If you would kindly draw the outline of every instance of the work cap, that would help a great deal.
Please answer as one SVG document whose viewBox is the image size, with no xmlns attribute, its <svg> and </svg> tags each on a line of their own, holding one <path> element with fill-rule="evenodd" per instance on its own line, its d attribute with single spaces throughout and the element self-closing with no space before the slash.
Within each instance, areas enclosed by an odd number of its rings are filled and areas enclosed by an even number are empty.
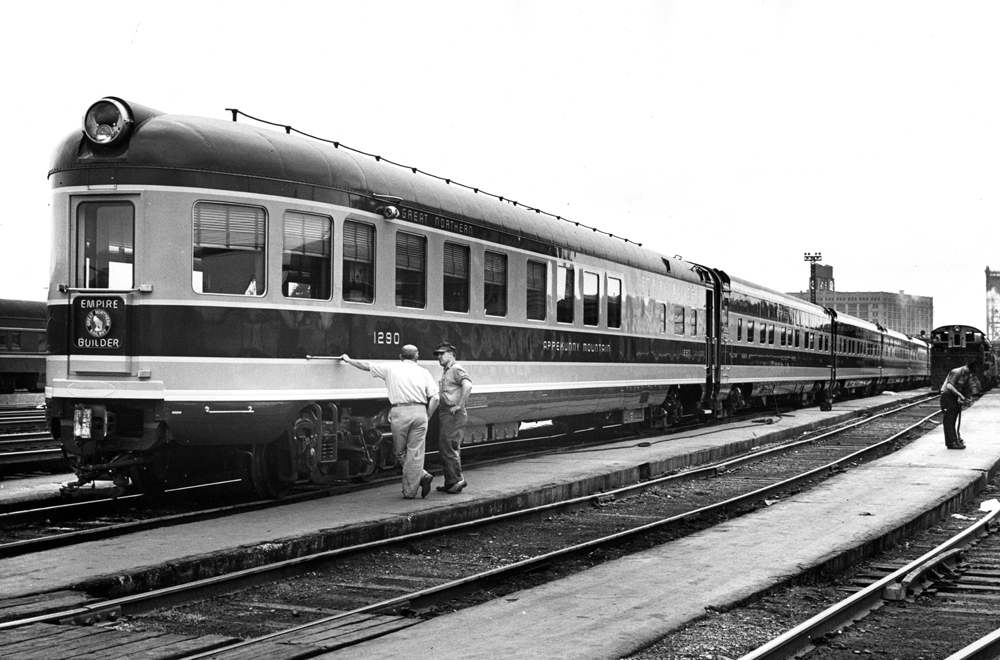
<svg viewBox="0 0 1000 660">
<path fill-rule="evenodd" d="M 442 354 L 446 352 L 450 352 L 457 357 L 457 348 L 450 343 L 446 342 L 441 342 L 438 346 L 434 351 L 434 355 L 438 355 Z"/>
<path fill-rule="evenodd" d="M 418 355 L 418 351 L 417 347 L 413 345 L 407 344 L 402 347 L 400 357 L 403 359 L 415 359 Z"/>
</svg>

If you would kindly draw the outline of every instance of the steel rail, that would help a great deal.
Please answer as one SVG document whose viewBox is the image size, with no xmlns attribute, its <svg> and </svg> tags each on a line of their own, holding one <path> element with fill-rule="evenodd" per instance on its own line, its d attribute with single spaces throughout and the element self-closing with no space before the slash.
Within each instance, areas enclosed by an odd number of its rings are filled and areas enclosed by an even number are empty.
<svg viewBox="0 0 1000 660">
<path fill-rule="evenodd" d="M 48 463 L 65 460 L 62 449 L 60 448 L 50 448 L 48 449 L 42 449 L 19 451 L 4 451 L 0 452 L 0 466 L 7 466 Z"/>
<path fill-rule="evenodd" d="M 338 557 L 527 516 L 536 516 L 544 512 L 582 506 L 669 482 L 689 478 L 689 473 L 670 475 L 633 485 L 527 509 L 317 553 L 175 586 L 0 624 L 1 631 L 38 623 L 74 623 L 89 624 L 116 619 L 125 614 L 136 614 L 233 591 L 299 574 Z M 326 623 L 351 614 L 382 611 L 404 604 L 443 598 L 469 590 L 477 583 L 488 582 L 566 557 L 587 552 L 656 530 L 667 529 L 691 519 L 758 501 L 835 470 L 842 464 L 851 462 L 924 423 L 935 415 L 930 415 L 889 438 L 802 474 L 730 499 L 538 556 L 361 608 L 269 635 L 266 639 Z M 260 643 L 261 638 L 247 641 Z M 226 647 L 212 653 L 230 649 Z M 909 405 L 894 410 L 906 409 Z"/>
<path fill-rule="evenodd" d="M 995 660 L 1000 654 L 1000 628 L 951 655 L 944 660 Z"/>
<path fill-rule="evenodd" d="M 914 572 L 923 571 L 935 565 L 955 550 L 966 547 L 978 538 L 988 533 L 989 524 L 1000 515 L 1000 508 L 997 508 L 960 533 L 906 565 L 828 609 L 823 611 L 755 650 L 743 656 L 738 660 L 784 660 L 811 648 L 814 640 L 862 618 L 869 612 L 881 606 L 885 595 L 894 600 L 904 580 L 912 581 Z M 977 655 L 961 656 L 956 653 L 947 660 L 993 659 L 995 655 Z M 997 637 L 991 642 L 983 642 L 983 648 L 1000 648 L 1000 630 L 989 637 Z"/>
</svg>

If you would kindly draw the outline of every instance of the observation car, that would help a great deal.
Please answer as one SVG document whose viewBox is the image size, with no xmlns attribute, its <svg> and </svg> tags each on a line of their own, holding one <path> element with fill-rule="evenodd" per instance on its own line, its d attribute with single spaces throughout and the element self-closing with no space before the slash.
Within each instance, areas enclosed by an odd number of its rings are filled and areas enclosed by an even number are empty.
<svg viewBox="0 0 1000 660">
<path fill-rule="evenodd" d="M 5 300 L 0 300 L 0 394 L 11 394 L 17 389 L 22 389 L 32 392 L 43 392 L 45 378 L 46 346 L 46 302 L 42 301 Z"/>
<path fill-rule="evenodd" d="M 722 416 L 741 407 L 778 399 L 827 405 L 838 393 L 917 386 L 929 376 L 925 345 L 699 264 L 684 261 L 495 195 L 324 141 L 243 122 L 211 119 L 167 114 L 108 96 L 86 110 L 83 127 L 61 142 L 50 169 L 54 231 L 50 296 L 51 338 L 46 391 L 53 431 L 73 459 L 80 483 L 107 476 L 154 491 L 169 485 L 179 461 L 235 461 L 261 497 L 279 497 L 297 480 L 365 479 L 393 464 L 384 383 L 333 358 L 344 353 L 363 360 L 396 360 L 404 343 L 429 351 L 442 340 L 455 344 L 474 382 L 465 443 L 487 443 L 515 437 L 522 422 L 552 419 L 574 424 L 592 419 L 665 426 L 687 416 Z M 440 367 L 424 360 L 436 378 Z"/>
<path fill-rule="evenodd" d="M 977 362 L 977 368 L 968 386 L 969 390 L 968 395 L 975 395 L 996 387 L 998 379 L 996 355 L 984 333 L 976 327 L 965 325 L 940 326 L 931 332 L 931 385 L 935 390 L 940 389 L 949 372 L 974 360 Z"/>
</svg>

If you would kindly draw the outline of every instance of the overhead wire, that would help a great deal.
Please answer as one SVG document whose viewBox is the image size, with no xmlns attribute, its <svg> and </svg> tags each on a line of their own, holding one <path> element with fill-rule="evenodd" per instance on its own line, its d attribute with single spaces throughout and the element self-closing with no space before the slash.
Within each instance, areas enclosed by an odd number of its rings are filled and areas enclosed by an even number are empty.
<svg viewBox="0 0 1000 660">
<path fill-rule="evenodd" d="M 340 142 L 317 136 L 300 130 L 286 124 L 274 122 L 251 115 L 236 108 L 225 108 L 228 112 L 232 113 L 233 122 L 237 122 L 237 117 L 241 115 L 249 119 L 268 125 L 284 129 L 287 134 L 295 133 L 305 137 L 332 145 L 336 148 L 345 150 L 375 159 L 376 162 L 383 162 L 444 182 L 448 185 L 454 185 L 472 191 L 477 194 L 482 194 L 523 209 L 560 220 L 625 242 L 639 247 L 643 245 L 631 240 L 542 210 L 481 189 L 421 170 L 417 167 L 401 164 L 381 156 L 350 147 Z"/>
</svg>

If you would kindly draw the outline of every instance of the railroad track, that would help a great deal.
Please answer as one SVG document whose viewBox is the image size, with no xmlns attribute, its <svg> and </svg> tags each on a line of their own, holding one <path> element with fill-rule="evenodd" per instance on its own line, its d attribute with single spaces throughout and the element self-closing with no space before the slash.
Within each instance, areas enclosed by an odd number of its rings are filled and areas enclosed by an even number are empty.
<svg viewBox="0 0 1000 660">
<path fill-rule="evenodd" d="M 12 406 L 0 407 L 0 476 L 14 472 L 66 464 L 65 458 L 59 445 L 46 430 L 45 410 L 36 407 Z"/>
<path fill-rule="evenodd" d="M 201 629 L 214 635 L 211 649 L 218 645 L 218 634 L 255 637 L 227 651 L 212 650 L 212 658 L 253 649 L 256 654 L 287 653 L 291 644 L 307 654 L 356 642 L 410 625 L 419 619 L 519 589 L 538 580 L 558 577 L 631 552 L 635 552 L 711 525 L 721 517 L 749 511 L 766 500 L 802 489 L 852 464 L 886 453 L 923 433 L 928 420 L 939 412 L 932 398 L 837 429 L 705 467 L 646 481 L 620 490 L 427 531 L 318 553 L 171 588 L 88 604 L 68 610 L 0 624 L 0 632 L 43 622 L 94 622 L 130 617 L 130 626 L 148 626 L 175 634 L 169 612 L 150 618 L 141 614 L 183 602 L 203 601 L 203 605 L 186 605 L 202 622 L 216 620 L 219 630 Z M 226 619 L 226 613 L 253 611 L 265 611 L 264 617 L 236 616 Z M 407 570 L 416 555 L 425 559 L 417 571 Z M 271 633 L 269 626 L 287 624 L 287 630 Z M 315 620 L 299 626 L 303 618 Z"/>
<path fill-rule="evenodd" d="M 970 526 L 966 516 L 949 519 L 943 529 L 950 529 L 950 537 L 910 561 L 882 561 L 855 577 L 852 595 L 741 658 L 745 660 L 776 660 L 794 656 L 815 660 L 832 660 L 871 654 L 890 654 L 894 658 L 946 658 L 950 660 L 988 659 L 1000 656 L 1000 632 L 997 628 L 1000 609 L 1000 504 L 994 500 L 987 514 Z"/>
</svg>

